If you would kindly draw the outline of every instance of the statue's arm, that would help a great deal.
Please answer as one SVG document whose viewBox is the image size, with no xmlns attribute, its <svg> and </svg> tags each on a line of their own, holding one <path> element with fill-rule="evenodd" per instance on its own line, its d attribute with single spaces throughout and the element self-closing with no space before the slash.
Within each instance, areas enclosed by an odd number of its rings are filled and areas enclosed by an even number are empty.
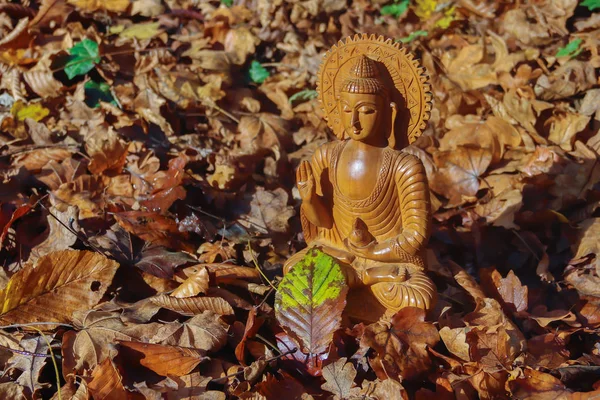
<svg viewBox="0 0 600 400">
<path fill-rule="evenodd" d="M 395 179 L 399 197 L 402 225 L 402 230 L 397 236 L 376 245 L 373 251 L 373 258 L 380 261 L 389 262 L 413 262 L 414 259 L 426 245 L 430 233 L 431 217 L 429 191 L 425 169 L 421 161 L 415 156 L 405 153 L 396 170 Z"/>
<path fill-rule="evenodd" d="M 330 145 L 326 145 L 319 148 L 308 163 L 300 166 L 297 179 L 302 198 L 302 203 L 301 207 L 304 214 L 311 223 L 319 227 L 331 229 L 333 225 L 333 219 L 330 207 L 328 207 L 326 199 L 318 193 L 317 189 L 320 185 L 321 176 L 324 170 L 329 167 L 330 155 Z M 305 191 L 304 196 L 300 187 L 302 180 L 309 182 L 311 188 Z"/>
</svg>

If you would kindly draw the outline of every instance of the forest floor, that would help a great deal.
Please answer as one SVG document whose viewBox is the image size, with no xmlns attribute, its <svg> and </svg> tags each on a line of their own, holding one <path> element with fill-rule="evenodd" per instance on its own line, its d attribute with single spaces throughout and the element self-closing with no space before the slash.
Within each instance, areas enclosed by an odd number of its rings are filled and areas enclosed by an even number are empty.
<svg viewBox="0 0 600 400">
<path fill-rule="evenodd" d="M 600 4 L 599 0 L 478 1 L 220 0 L 23 0 L 0 4 L 0 301 L 0 398 L 105 399 L 311 399 L 481 398 L 592 399 L 600 396 L 600 264 L 596 256 L 600 249 Z M 431 189 L 433 224 L 428 250 L 429 274 L 440 292 L 436 307 L 427 315 L 414 308 L 403 309 L 390 321 L 309 328 L 328 337 L 324 353 L 303 355 L 308 338 L 290 329 L 274 309 L 284 261 L 305 246 L 299 216 L 300 196 L 295 186 L 295 169 L 333 136 L 324 119 L 316 93 L 317 71 L 325 53 L 342 38 L 359 33 L 383 35 L 399 42 L 419 59 L 430 77 L 433 106 L 425 133 L 410 148 L 424 163 Z"/>
</svg>

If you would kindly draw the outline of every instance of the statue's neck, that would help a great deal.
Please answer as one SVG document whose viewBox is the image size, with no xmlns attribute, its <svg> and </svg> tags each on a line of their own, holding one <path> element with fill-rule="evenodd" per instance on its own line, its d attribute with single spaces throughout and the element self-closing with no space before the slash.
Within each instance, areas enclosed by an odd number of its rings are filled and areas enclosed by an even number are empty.
<svg viewBox="0 0 600 400">
<path fill-rule="evenodd" d="M 362 141 L 354 140 L 350 139 L 348 146 L 349 146 L 359 151 L 368 152 L 377 151 L 386 148 L 388 145 L 387 139 L 380 136 L 372 138 L 368 138 Z"/>
</svg>

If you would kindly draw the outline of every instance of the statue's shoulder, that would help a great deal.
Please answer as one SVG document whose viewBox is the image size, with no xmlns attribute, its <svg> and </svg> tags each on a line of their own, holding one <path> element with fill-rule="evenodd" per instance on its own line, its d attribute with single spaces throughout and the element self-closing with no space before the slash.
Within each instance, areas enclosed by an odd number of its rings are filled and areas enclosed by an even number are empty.
<svg viewBox="0 0 600 400">
<path fill-rule="evenodd" d="M 410 146 L 401 150 L 396 150 L 395 165 L 395 172 L 403 175 L 408 174 L 413 174 L 420 173 L 424 168 L 423 164 L 420 158 L 414 154 L 410 150 Z"/>
</svg>

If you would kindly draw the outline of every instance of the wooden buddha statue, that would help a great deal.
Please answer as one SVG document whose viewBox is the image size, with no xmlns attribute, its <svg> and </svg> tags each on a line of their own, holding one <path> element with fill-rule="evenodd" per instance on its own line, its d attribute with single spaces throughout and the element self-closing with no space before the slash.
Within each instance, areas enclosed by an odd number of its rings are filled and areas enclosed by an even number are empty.
<svg viewBox="0 0 600 400">
<path fill-rule="evenodd" d="M 395 312 L 406 306 L 415 306 L 428 310 L 433 306 L 436 296 L 435 286 L 425 273 L 424 251 L 430 232 L 430 213 L 429 190 L 425 170 L 420 160 L 402 149 L 419 136 L 425 125 L 431 105 L 431 96 L 424 71 L 400 45 L 381 37 L 358 35 L 340 42 L 327 53 L 319 71 L 318 92 L 328 123 L 339 140 L 327 143 L 317 150 L 310 161 L 303 161 L 297 170 L 297 184 L 302 201 L 301 216 L 303 231 L 309 248 L 316 246 L 340 261 L 350 287 L 359 289 L 375 298 L 385 311 Z M 292 256 L 284 267 L 285 273 L 305 255 L 306 249 Z"/>
</svg>

